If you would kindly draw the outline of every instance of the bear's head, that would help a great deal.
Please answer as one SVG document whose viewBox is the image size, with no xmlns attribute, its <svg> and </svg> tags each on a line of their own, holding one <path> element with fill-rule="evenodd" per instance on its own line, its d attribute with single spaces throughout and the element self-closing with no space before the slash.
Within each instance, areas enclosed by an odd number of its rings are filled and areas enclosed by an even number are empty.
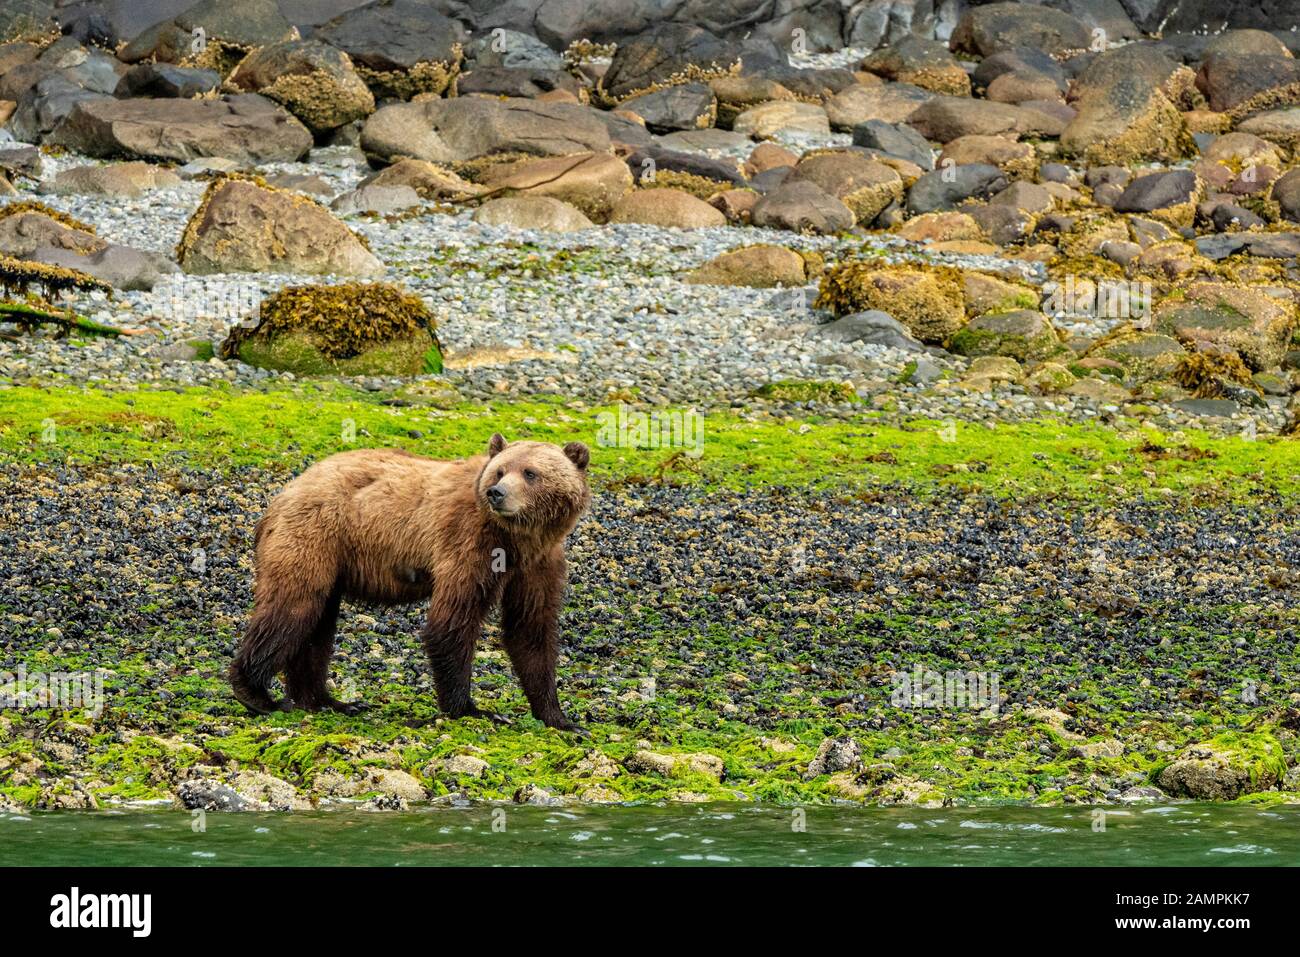
<svg viewBox="0 0 1300 957">
<path fill-rule="evenodd" d="M 481 505 L 494 521 L 505 527 L 521 531 L 530 530 L 547 536 L 568 534 L 591 500 L 586 476 L 590 450 L 581 442 L 571 442 L 563 447 L 548 443 L 525 441 L 509 443 L 499 434 L 493 434 L 488 447 L 488 460 L 480 476 L 477 493 Z"/>
</svg>

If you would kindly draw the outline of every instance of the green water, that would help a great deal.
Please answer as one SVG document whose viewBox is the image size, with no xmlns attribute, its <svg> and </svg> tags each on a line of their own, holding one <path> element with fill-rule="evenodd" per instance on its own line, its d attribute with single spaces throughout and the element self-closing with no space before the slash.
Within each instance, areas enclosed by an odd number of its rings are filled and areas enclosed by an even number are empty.
<svg viewBox="0 0 1300 957">
<path fill-rule="evenodd" d="M 871 809 L 838 807 L 792 808 L 715 805 L 551 808 L 483 806 L 383 813 L 346 810 L 284 814 L 206 814 L 201 821 L 182 811 L 55 812 L 0 816 L 0 865 L 541 865 L 959 865 L 1174 865 L 1292 865 L 1300 863 L 1300 807 L 1261 808 L 1189 804 L 1105 809 L 1104 829 L 1097 829 L 1096 808 Z"/>
</svg>

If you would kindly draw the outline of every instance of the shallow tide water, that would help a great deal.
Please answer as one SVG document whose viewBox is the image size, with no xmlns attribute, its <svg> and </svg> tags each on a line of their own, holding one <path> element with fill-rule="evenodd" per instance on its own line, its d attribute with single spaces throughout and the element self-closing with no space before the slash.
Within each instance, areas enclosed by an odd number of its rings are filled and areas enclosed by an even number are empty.
<svg viewBox="0 0 1300 957">
<path fill-rule="evenodd" d="M 366 812 L 350 809 L 292 813 L 193 814 L 175 810 L 137 810 L 0 815 L 0 866 L 250 865 L 495 866 L 527 865 L 828 866 L 1047 866 L 1283 866 L 1300 864 L 1300 807 L 1263 808 L 1198 804 L 1114 808 L 1074 807 L 1049 808 L 997 807 L 950 809 L 826 807 L 790 808 L 716 805 L 432 808 L 406 812 Z"/>
</svg>

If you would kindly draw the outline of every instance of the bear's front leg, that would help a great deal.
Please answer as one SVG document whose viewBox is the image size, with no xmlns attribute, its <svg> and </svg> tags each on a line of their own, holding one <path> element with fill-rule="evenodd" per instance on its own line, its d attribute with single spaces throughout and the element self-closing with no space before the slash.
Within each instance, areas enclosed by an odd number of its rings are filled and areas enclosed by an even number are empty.
<svg viewBox="0 0 1300 957">
<path fill-rule="evenodd" d="M 566 576 L 563 553 L 547 558 L 541 565 L 513 571 L 505 583 L 502 598 L 502 625 L 504 645 L 530 705 L 533 716 L 548 726 L 564 730 L 579 730 L 561 710 L 556 685 L 556 663 L 558 655 L 558 622 Z"/>
<path fill-rule="evenodd" d="M 440 710 L 450 718 L 485 717 L 500 721 L 504 720 L 498 715 L 478 709 L 471 697 L 472 664 L 476 646 L 481 634 L 481 623 L 486 610 L 482 602 L 469 601 L 449 588 L 435 590 L 421 636 L 422 644 L 430 662 Z"/>
</svg>

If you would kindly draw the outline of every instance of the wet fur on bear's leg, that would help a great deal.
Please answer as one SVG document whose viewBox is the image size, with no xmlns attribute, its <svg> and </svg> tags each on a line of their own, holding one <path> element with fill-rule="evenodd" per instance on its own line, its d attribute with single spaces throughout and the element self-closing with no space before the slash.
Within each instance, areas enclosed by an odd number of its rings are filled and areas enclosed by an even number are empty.
<svg viewBox="0 0 1300 957">
<path fill-rule="evenodd" d="M 513 667 L 528 700 L 533 716 L 548 726 L 566 730 L 576 730 L 576 726 L 565 716 L 559 702 L 556 681 L 556 666 L 559 646 L 558 621 L 566 575 L 564 553 L 558 549 L 532 567 L 517 569 L 507 579 L 501 596 L 503 641 Z"/>
<path fill-rule="evenodd" d="M 369 707 L 363 702 L 343 702 L 333 697 L 328 690 L 329 665 L 333 655 L 340 596 L 337 589 L 326 602 L 316 627 L 308 640 L 284 669 L 287 697 L 286 706 L 312 711 L 334 710 L 349 714 L 359 713 Z"/>
<path fill-rule="evenodd" d="M 481 635 L 481 623 L 489 605 L 483 594 L 484 585 L 451 587 L 445 584 L 435 590 L 421 636 L 421 643 L 430 663 L 440 710 L 450 717 L 488 717 L 499 720 L 499 716 L 479 709 L 472 699 L 471 688 L 472 668 L 476 647 Z M 467 590 L 472 597 L 467 600 L 464 596 Z"/>
</svg>

